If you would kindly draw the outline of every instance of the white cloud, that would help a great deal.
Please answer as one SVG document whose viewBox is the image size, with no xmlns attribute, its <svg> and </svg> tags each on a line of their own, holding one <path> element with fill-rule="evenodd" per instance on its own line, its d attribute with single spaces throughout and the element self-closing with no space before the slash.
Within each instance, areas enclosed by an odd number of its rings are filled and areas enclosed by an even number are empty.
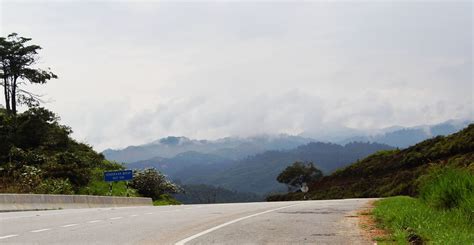
<svg viewBox="0 0 474 245">
<path fill-rule="evenodd" d="M 264 133 L 292 133 L 309 132 L 316 135 L 343 127 L 354 127 L 368 130 L 393 125 L 410 125 L 435 123 L 454 118 L 474 118 L 472 62 L 472 3 L 408 2 L 351 3 L 341 2 L 260 3 L 238 2 L 227 3 L 117 2 L 55 2 L 35 3 L 2 2 L 2 35 L 14 31 L 31 38 L 43 47 L 41 65 L 51 66 L 61 78 L 35 90 L 55 100 L 46 106 L 61 114 L 64 123 L 73 127 L 76 138 L 89 142 L 99 149 L 143 143 L 166 135 L 183 135 L 200 138 L 217 138 L 232 135 L 243 136 Z M 16 13 L 21 10 L 23 18 L 17 18 Z"/>
</svg>

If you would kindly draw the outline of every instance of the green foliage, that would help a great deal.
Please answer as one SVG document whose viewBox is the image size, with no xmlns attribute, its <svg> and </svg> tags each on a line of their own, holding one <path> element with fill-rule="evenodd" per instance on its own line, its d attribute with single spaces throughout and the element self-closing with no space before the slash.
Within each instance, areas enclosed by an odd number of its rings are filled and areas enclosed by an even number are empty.
<svg viewBox="0 0 474 245">
<path fill-rule="evenodd" d="M 131 182 L 131 186 L 137 190 L 139 194 L 147 197 L 151 197 L 154 200 L 158 200 L 162 194 L 177 193 L 181 190 L 179 187 L 171 182 L 172 181 L 167 180 L 165 176 L 154 168 L 151 168 L 143 170 L 135 170 L 133 179 Z"/>
<path fill-rule="evenodd" d="M 35 193 L 40 194 L 74 194 L 73 187 L 69 180 L 67 179 L 46 179 L 41 182 L 35 189 Z"/>
<path fill-rule="evenodd" d="M 323 175 L 322 171 L 314 167 L 313 162 L 305 163 L 299 162 L 295 162 L 278 175 L 277 180 L 278 182 L 286 184 L 290 187 L 301 187 L 303 183 L 309 183 L 320 179 Z"/>
<path fill-rule="evenodd" d="M 102 155 L 95 152 L 90 146 L 79 143 L 70 138 L 71 129 L 59 124 L 59 119 L 54 113 L 43 108 L 35 107 L 17 115 L 9 114 L 4 110 L 0 109 L 0 192 L 9 193 L 45 193 L 58 194 L 86 193 L 85 188 L 91 185 L 93 181 L 97 181 L 97 171 L 101 173 L 105 170 L 123 169 L 122 165 L 106 161 Z M 92 193 L 106 194 L 106 192 L 91 190 Z"/>
<path fill-rule="evenodd" d="M 445 167 L 443 168 L 436 168 L 427 175 L 422 177 L 420 183 L 420 197 L 426 204 L 439 210 L 459 209 L 463 212 L 474 222 L 474 174 L 462 169 L 456 168 Z"/>
<path fill-rule="evenodd" d="M 174 198 L 169 194 L 161 194 L 158 199 L 153 201 L 153 205 L 156 206 L 173 205 L 178 205 L 183 204 Z"/>
<path fill-rule="evenodd" d="M 435 209 L 431 207 L 421 200 L 409 197 L 402 196 L 398 197 L 393 197 L 377 201 L 373 213 L 380 224 L 386 229 L 391 230 L 391 235 L 383 240 L 390 243 L 403 244 L 422 242 L 432 244 L 471 244 L 474 240 L 474 223 L 465 217 L 465 213 L 458 209 L 443 210 Z"/>
<path fill-rule="evenodd" d="M 25 165 L 21 167 L 20 171 L 18 178 L 19 183 L 22 188 L 23 191 L 29 193 L 34 192 L 35 188 L 41 183 L 42 179 L 42 171 L 39 169 L 33 166 L 32 166 Z"/>
</svg>

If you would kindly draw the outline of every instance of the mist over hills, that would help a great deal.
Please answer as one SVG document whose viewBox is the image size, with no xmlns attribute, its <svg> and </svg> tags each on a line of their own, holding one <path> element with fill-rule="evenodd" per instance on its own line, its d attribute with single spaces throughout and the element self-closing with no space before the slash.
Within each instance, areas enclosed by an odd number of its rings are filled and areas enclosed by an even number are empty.
<svg viewBox="0 0 474 245">
<path fill-rule="evenodd" d="M 130 146 L 120 150 L 116 150 L 108 149 L 103 152 L 107 159 L 127 163 L 150 159 L 156 157 L 172 158 L 181 153 L 190 151 L 221 156 L 233 160 L 237 160 L 269 150 L 278 150 L 291 149 L 296 147 L 313 141 L 313 139 L 299 136 L 282 135 L 264 135 L 251 137 L 247 138 L 229 137 L 216 140 L 196 140 L 185 137 L 178 137 L 172 136 L 157 140 L 147 144 L 138 146 Z"/>
<path fill-rule="evenodd" d="M 220 156 L 227 159 L 238 160 L 270 150 L 288 150 L 312 142 L 330 142 L 344 145 L 351 142 L 375 142 L 401 148 L 405 148 L 432 137 L 440 135 L 447 135 L 458 131 L 470 124 L 473 120 L 451 120 L 443 123 L 432 125 L 422 125 L 414 127 L 407 127 L 395 126 L 371 132 L 354 129 L 344 128 L 345 129 L 323 131 L 317 135 L 304 133 L 298 136 L 292 136 L 283 134 L 277 135 L 263 135 L 246 138 L 234 137 L 230 137 L 214 140 L 200 140 L 190 139 L 186 137 L 179 137 L 171 136 L 157 140 L 147 144 L 135 146 L 129 146 L 123 149 L 108 149 L 102 152 L 107 159 L 119 162 L 129 163 L 156 158 L 172 158 L 181 153 L 190 151 Z"/>
<path fill-rule="evenodd" d="M 438 136 L 444 136 L 452 134 L 468 126 L 473 121 L 467 120 L 450 120 L 443 123 L 432 125 L 422 125 L 414 127 L 406 128 L 394 126 L 389 128 L 383 129 L 378 134 L 356 136 L 347 138 L 337 142 L 343 144 L 356 141 L 365 142 L 377 142 L 401 148 L 405 148 L 416 144 L 427 139 Z"/>
</svg>

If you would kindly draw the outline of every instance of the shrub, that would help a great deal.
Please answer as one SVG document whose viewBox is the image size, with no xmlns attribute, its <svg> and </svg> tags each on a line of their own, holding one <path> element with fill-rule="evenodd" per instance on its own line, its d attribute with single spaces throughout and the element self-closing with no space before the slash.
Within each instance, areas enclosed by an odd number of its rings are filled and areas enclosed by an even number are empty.
<svg viewBox="0 0 474 245">
<path fill-rule="evenodd" d="M 178 186 L 166 179 L 164 175 L 155 169 L 151 167 L 150 169 L 140 170 L 135 171 L 133 180 L 131 181 L 130 185 L 137 190 L 139 194 L 144 195 L 142 196 L 150 197 L 154 200 L 158 200 L 162 194 L 170 194 L 177 193 L 181 190 Z"/>
<path fill-rule="evenodd" d="M 46 179 L 35 189 L 35 193 L 42 194 L 74 194 L 73 188 L 69 180 L 65 179 Z"/>
</svg>

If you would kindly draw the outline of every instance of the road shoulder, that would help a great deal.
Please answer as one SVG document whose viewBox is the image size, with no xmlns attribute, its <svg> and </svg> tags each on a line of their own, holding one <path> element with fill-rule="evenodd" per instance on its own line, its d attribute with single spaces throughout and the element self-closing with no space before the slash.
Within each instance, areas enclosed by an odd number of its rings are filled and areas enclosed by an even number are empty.
<svg viewBox="0 0 474 245">
<path fill-rule="evenodd" d="M 372 213 L 374 206 L 375 201 L 370 201 L 364 206 L 356 212 L 356 217 L 357 217 L 356 221 L 359 228 L 359 230 L 363 237 L 367 242 L 367 244 L 373 244 L 375 245 L 379 243 L 377 241 L 389 235 L 388 232 L 378 227 L 375 218 Z"/>
</svg>

